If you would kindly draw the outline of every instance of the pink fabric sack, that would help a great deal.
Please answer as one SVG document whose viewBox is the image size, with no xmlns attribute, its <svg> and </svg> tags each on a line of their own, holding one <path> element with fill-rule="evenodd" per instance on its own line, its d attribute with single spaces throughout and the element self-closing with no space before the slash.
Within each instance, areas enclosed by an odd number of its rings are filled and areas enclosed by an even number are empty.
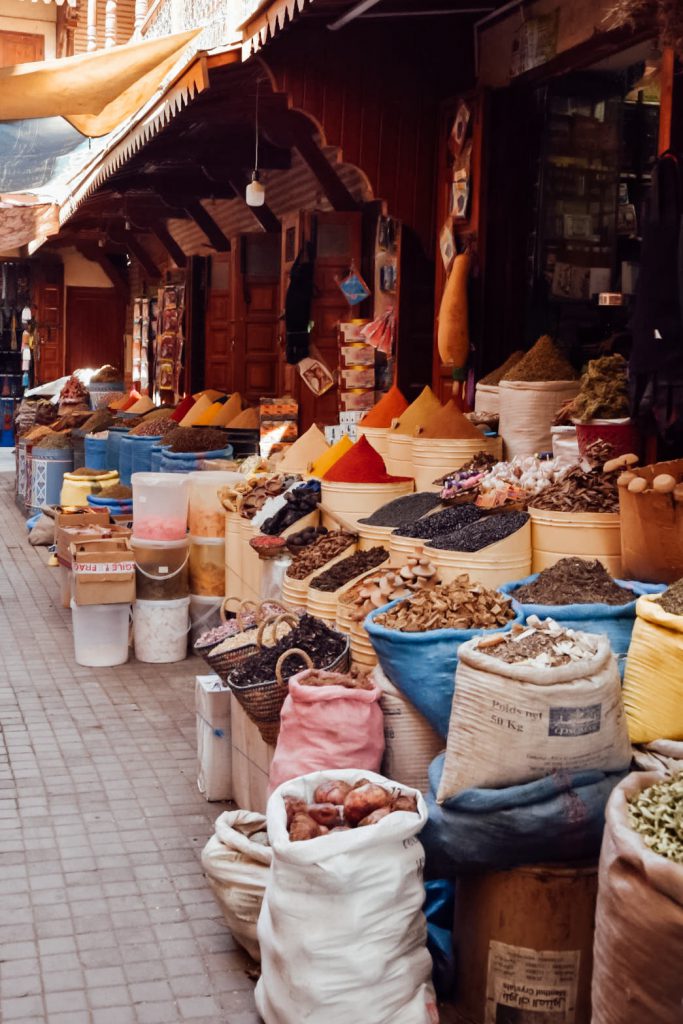
<svg viewBox="0 0 683 1024">
<path fill-rule="evenodd" d="M 362 770 L 379 771 L 385 747 L 383 714 L 380 706 L 381 690 L 373 685 L 372 689 L 353 689 L 340 685 L 305 686 L 301 681 L 317 670 L 306 670 L 291 677 L 289 681 L 289 693 L 282 708 L 279 738 L 270 769 L 270 792 L 286 781 L 315 771 L 351 768 Z"/>
</svg>

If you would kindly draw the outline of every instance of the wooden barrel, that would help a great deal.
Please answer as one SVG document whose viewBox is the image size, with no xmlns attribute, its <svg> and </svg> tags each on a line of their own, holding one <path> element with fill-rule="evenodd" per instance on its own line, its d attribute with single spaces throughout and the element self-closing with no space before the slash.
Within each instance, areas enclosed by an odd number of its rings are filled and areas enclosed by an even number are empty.
<svg viewBox="0 0 683 1024">
<path fill-rule="evenodd" d="M 557 1024 L 590 1024 L 594 921 L 597 890 L 597 864 L 585 865 L 542 865 L 461 877 L 457 887 L 454 930 L 458 985 L 455 1020 L 460 1024 L 525 1024 L 529 1021 L 552 1021 Z"/>
</svg>

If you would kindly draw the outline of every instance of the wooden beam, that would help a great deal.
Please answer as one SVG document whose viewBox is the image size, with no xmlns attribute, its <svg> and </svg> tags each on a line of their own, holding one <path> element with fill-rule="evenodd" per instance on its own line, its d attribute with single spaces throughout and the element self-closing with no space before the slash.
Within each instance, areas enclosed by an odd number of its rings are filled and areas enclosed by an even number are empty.
<svg viewBox="0 0 683 1024">
<path fill-rule="evenodd" d="M 151 230 L 178 268 L 184 269 L 187 265 L 187 258 L 183 250 L 171 234 L 168 229 L 165 223 L 158 221 L 152 225 Z"/>
<path fill-rule="evenodd" d="M 123 236 L 117 233 L 113 236 L 115 241 L 125 246 L 128 250 L 138 261 L 142 266 L 149 278 L 159 280 L 163 275 L 152 258 L 136 235 L 132 231 L 124 232 Z"/>
<path fill-rule="evenodd" d="M 117 268 L 108 257 L 105 250 L 96 243 L 84 241 L 76 242 L 76 248 L 86 259 L 99 265 L 114 287 L 121 295 L 127 296 L 129 288 L 128 282 L 120 273 Z"/>
<path fill-rule="evenodd" d="M 282 226 L 280 220 L 266 203 L 260 207 L 252 207 L 247 205 L 245 196 L 248 179 L 244 172 L 233 172 L 229 180 L 237 195 L 262 228 L 268 233 L 281 233 Z"/>
<path fill-rule="evenodd" d="M 198 199 L 186 201 L 185 209 L 206 237 L 216 252 L 230 252 L 230 242 L 214 219 Z"/>
</svg>

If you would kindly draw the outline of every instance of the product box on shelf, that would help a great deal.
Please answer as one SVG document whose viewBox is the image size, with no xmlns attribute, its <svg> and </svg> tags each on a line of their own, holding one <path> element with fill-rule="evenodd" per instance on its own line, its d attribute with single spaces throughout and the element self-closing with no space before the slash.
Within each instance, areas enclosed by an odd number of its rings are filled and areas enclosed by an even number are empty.
<svg viewBox="0 0 683 1024">
<path fill-rule="evenodd" d="M 72 560 L 73 584 L 73 594 L 76 605 L 93 605 L 131 603 L 135 601 L 135 562 L 129 538 L 114 538 L 84 541 L 72 544 L 70 549 Z"/>
<path fill-rule="evenodd" d="M 106 527 L 110 525 L 110 517 L 108 511 L 88 511 L 80 510 L 76 512 L 57 511 L 55 517 L 55 538 L 57 559 L 63 564 L 67 566 L 71 565 L 70 544 L 79 539 L 78 535 L 66 530 L 85 529 L 95 526 Z"/>
</svg>

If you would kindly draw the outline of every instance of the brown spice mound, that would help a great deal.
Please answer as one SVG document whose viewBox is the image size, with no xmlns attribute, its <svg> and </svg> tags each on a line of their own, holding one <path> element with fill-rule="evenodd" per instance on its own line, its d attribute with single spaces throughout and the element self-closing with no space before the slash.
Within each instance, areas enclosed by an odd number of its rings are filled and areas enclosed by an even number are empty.
<svg viewBox="0 0 683 1024">
<path fill-rule="evenodd" d="M 505 381 L 540 382 L 549 381 L 563 381 L 576 380 L 579 376 L 574 368 L 562 354 L 548 335 L 543 335 L 527 353 L 524 357 L 506 371 L 500 380 Z"/>
<path fill-rule="evenodd" d="M 507 358 L 503 364 L 483 377 L 478 383 L 490 386 L 497 386 L 505 374 L 525 356 L 524 350 L 516 350 Z"/>
<path fill-rule="evenodd" d="M 85 467 L 80 467 L 80 468 L 73 470 L 70 475 L 75 476 L 91 477 L 95 478 L 108 475 L 111 471 L 109 470 L 92 469 Z"/>
<path fill-rule="evenodd" d="M 70 437 L 68 433 L 61 433 L 50 431 L 45 435 L 34 445 L 34 450 L 42 450 L 70 448 Z"/>
<path fill-rule="evenodd" d="M 683 615 L 683 579 L 680 579 L 669 587 L 661 596 L 656 599 L 658 604 L 668 613 L 676 615 Z"/>
<path fill-rule="evenodd" d="M 106 430 L 114 424 L 115 418 L 114 414 L 106 408 L 96 410 L 83 424 L 82 428 L 85 433 L 95 433 Z"/>
<path fill-rule="evenodd" d="M 516 589 L 512 596 L 522 604 L 561 605 L 599 603 L 615 606 L 626 604 L 636 599 L 634 593 L 616 583 L 599 560 L 586 560 L 568 557 L 559 560 L 556 564 L 542 571 L 536 580 Z"/>
<path fill-rule="evenodd" d="M 132 499 L 132 490 L 130 487 L 120 484 L 116 484 L 104 489 L 98 493 L 98 497 L 114 499 Z"/>
<path fill-rule="evenodd" d="M 173 437 L 169 447 L 172 452 L 181 453 L 194 453 L 220 450 L 226 447 L 226 435 L 221 431 L 209 428 L 198 428 L 189 427 L 185 428 L 179 428 L 173 432 Z"/>
<path fill-rule="evenodd" d="M 179 429 L 177 422 L 170 418 L 170 416 L 158 417 L 150 420 L 146 420 L 130 431 L 131 435 L 138 436 L 161 437 L 171 432 Z"/>
<path fill-rule="evenodd" d="M 613 513 L 619 511 L 619 498 L 617 480 L 620 470 L 605 475 L 599 467 L 587 471 L 577 466 L 564 475 L 560 480 L 548 487 L 533 499 L 530 507 L 541 510 L 569 512 L 590 512 Z"/>
</svg>

